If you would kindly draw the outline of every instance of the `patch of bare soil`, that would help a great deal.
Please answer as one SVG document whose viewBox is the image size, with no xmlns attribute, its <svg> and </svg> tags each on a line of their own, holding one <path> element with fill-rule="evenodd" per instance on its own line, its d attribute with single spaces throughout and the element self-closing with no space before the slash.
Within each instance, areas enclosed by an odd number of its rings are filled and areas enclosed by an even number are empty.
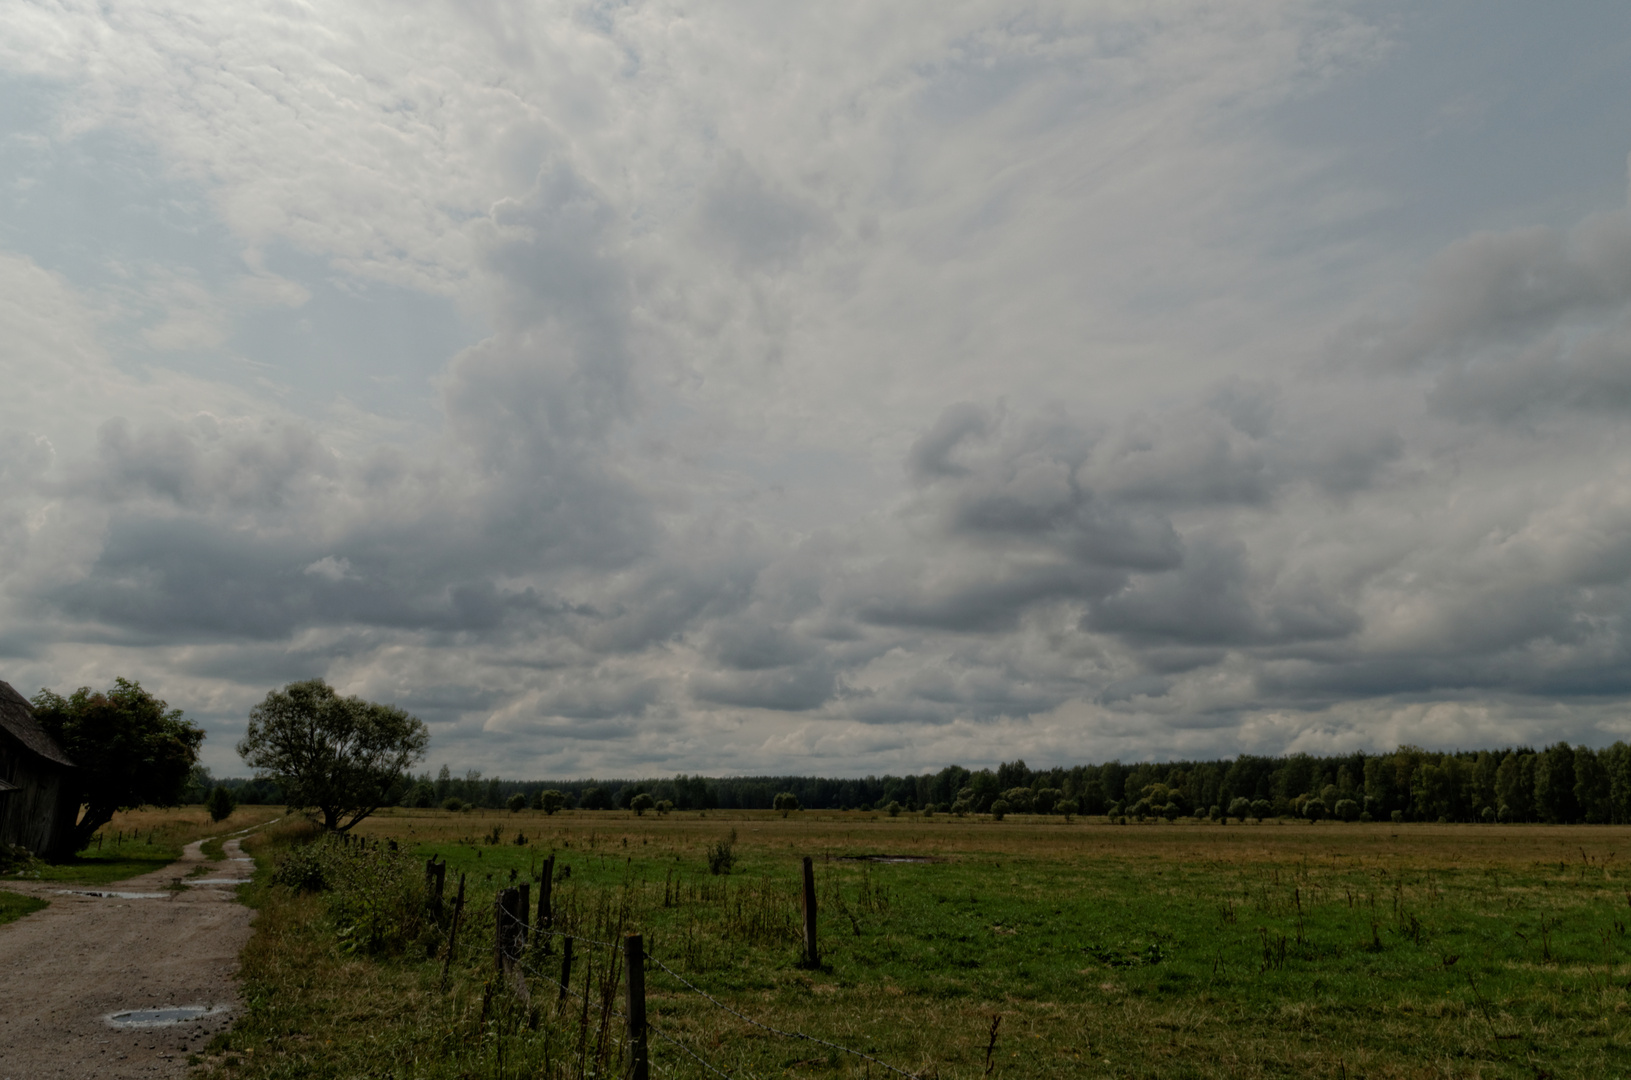
<svg viewBox="0 0 1631 1080">
<path fill-rule="evenodd" d="M 5 888 L 49 899 L 50 906 L 0 928 L 0 1080 L 77 1080 L 81 1078 L 184 1077 L 189 1053 L 200 1053 L 213 1033 L 228 1027 L 239 1004 L 235 979 L 239 953 L 250 936 L 251 911 L 235 900 L 234 880 L 249 878 L 252 864 L 234 838 L 225 844 L 226 862 L 206 863 L 200 851 L 203 840 L 186 846 L 182 858 L 165 869 L 109 886 L 77 887 L 61 883 L 7 882 Z M 208 1010 L 187 1022 L 131 1025 L 131 1011 L 202 1005 Z M 207 869 L 201 877 L 188 877 L 200 865 Z M 178 878 L 188 888 L 171 890 Z"/>
</svg>

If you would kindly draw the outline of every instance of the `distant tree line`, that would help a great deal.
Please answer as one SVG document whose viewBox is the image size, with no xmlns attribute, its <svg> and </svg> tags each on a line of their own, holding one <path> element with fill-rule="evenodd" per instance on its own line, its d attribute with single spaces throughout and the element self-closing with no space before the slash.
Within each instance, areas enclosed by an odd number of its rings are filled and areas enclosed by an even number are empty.
<svg viewBox="0 0 1631 1080">
<path fill-rule="evenodd" d="M 456 777 L 448 767 L 401 779 L 401 804 L 414 806 L 545 807 L 545 793 L 558 793 L 560 807 L 590 809 L 629 809 L 640 795 L 642 805 L 688 810 L 776 808 L 776 796 L 790 793 L 804 809 L 884 809 L 892 804 L 904 812 L 977 813 L 1068 813 L 1146 817 L 1329 817 L 1353 820 L 1631 823 L 1631 747 L 1620 741 L 1600 751 L 1560 742 L 1546 748 L 1437 752 L 1406 746 L 1382 754 L 1243 756 L 1228 760 L 1127 764 L 1115 762 L 1032 770 L 1021 759 L 978 771 L 951 765 L 935 773 L 838 778 L 802 776 L 712 777 L 685 775 L 659 779 L 504 780 L 472 770 Z M 278 794 L 267 781 L 223 780 L 241 803 L 278 802 Z M 201 800 L 215 781 L 195 786 Z"/>
</svg>

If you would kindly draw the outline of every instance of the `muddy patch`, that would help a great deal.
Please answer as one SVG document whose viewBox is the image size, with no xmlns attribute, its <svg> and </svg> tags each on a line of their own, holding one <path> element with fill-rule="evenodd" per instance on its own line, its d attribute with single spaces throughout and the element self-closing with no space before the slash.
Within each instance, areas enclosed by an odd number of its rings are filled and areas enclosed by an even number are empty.
<svg viewBox="0 0 1631 1080">
<path fill-rule="evenodd" d="M 837 856 L 837 861 L 894 864 L 922 864 L 941 863 L 947 860 L 941 857 L 906 855 L 876 854 L 858 854 Z"/>
<path fill-rule="evenodd" d="M 167 892 L 127 891 L 107 890 L 65 890 L 55 890 L 60 894 L 105 899 L 155 899 L 168 898 L 174 894 Z"/>
</svg>

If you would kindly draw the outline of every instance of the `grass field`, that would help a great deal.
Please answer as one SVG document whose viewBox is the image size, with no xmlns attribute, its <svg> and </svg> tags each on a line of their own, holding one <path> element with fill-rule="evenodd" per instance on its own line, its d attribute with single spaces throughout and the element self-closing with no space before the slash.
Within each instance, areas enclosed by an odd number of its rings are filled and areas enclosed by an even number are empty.
<svg viewBox="0 0 1631 1080">
<path fill-rule="evenodd" d="M 502 885 L 531 878 L 551 850 L 558 856 L 557 911 L 565 929 L 602 942 L 638 928 L 653 953 L 691 981 L 749 1016 L 855 1048 L 918 1075 L 943 1077 L 1631 1076 L 1631 884 L 1621 852 L 1631 853 L 1631 830 L 1602 827 L 1251 824 L 1115 825 L 1094 821 L 899 817 L 852 813 L 634 815 L 577 811 L 557 815 L 394 810 L 364 823 L 363 836 L 396 840 L 416 862 L 436 854 L 466 876 L 470 911 L 446 992 L 439 991 L 441 932 L 432 927 L 380 957 L 360 945 L 358 908 L 261 882 L 247 892 L 261 914 L 244 964 L 252 1008 L 210 1062 L 222 1075 L 492 1077 L 597 1074 L 591 1066 L 597 1041 L 615 1057 L 615 1020 L 597 1027 L 598 1010 L 560 1009 L 548 980 L 535 976 L 530 1010 L 492 972 L 492 895 Z M 730 1076 L 887 1076 L 864 1059 L 760 1032 L 655 971 L 647 984 L 652 1021 Z M 823 967 L 799 966 L 799 859 L 816 858 Z M 714 1076 L 660 1039 L 652 1045 L 656 1076 Z M 735 834 L 731 875 L 710 875 L 705 852 Z M 535 943 L 526 961 L 541 977 L 557 970 Z M 274 859 L 289 832 L 280 828 L 256 842 Z M 611 966 L 605 950 L 588 949 L 601 975 Z M 853 857 L 883 855 L 927 860 L 875 863 Z"/>
</svg>

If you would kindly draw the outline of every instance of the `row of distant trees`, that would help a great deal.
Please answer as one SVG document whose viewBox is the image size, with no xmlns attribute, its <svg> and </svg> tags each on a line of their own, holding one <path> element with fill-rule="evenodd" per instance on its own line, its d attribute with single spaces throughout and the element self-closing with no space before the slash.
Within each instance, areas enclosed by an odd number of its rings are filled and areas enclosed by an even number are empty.
<svg viewBox="0 0 1631 1080">
<path fill-rule="evenodd" d="M 896 804 L 906 812 L 989 813 L 996 809 L 1016 813 L 1126 814 L 1130 816 L 1297 816 L 1468 822 L 1631 823 L 1631 748 L 1621 741 L 1600 750 L 1560 742 L 1541 750 L 1518 748 L 1437 753 L 1408 745 L 1382 754 L 1243 756 L 1225 760 L 1124 764 L 1117 761 L 1033 770 L 1020 760 L 974 771 L 953 764 L 935 773 L 838 778 L 787 776 L 707 778 L 684 774 L 668 779 L 515 781 L 443 769 L 400 781 L 400 800 L 404 805 L 441 806 L 452 798 L 467 806 L 503 808 L 519 794 L 523 805 L 538 807 L 542 791 L 559 791 L 564 808 L 628 809 L 642 794 L 678 809 L 773 809 L 778 795 L 790 792 L 805 809 L 874 809 Z"/>
</svg>

